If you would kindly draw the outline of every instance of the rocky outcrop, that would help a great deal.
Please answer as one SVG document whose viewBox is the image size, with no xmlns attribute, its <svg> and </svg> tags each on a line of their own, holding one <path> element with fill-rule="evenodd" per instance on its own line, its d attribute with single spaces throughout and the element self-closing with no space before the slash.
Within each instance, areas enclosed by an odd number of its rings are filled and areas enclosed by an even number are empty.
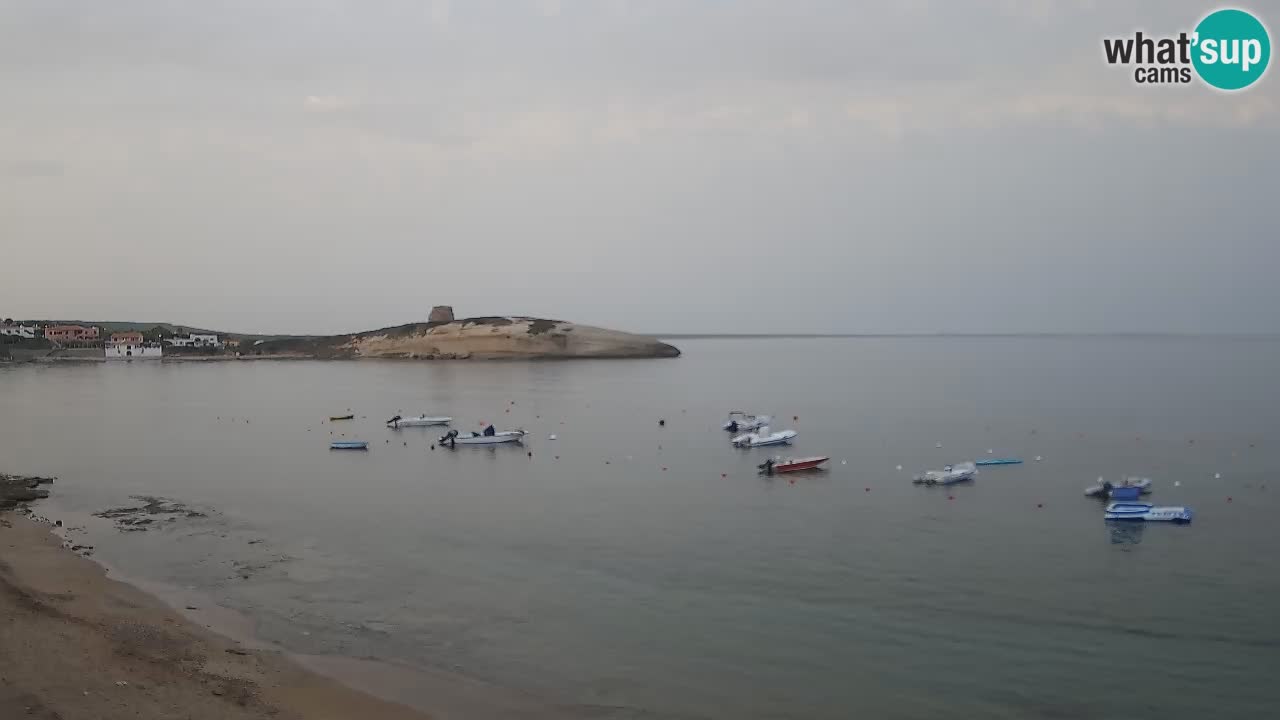
<svg viewBox="0 0 1280 720">
<path fill-rule="evenodd" d="M 655 338 L 554 320 L 501 316 L 458 320 L 446 323 L 414 324 L 353 335 L 334 350 L 360 357 L 426 359 L 483 359 L 598 358 L 642 358 L 675 357 L 680 354 L 678 349 Z"/>
<path fill-rule="evenodd" d="M 49 497 L 49 492 L 39 486 L 52 483 L 55 479 L 33 476 L 17 476 L 0 474 L 0 510 L 14 508 L 17 504 Z"/>
<path fill-rule="evenodd" d="M 428 323 L 449 323 L 455 320 L 454 314 L 452 306 L 443 305 L 433 307 L 428 317 Z"/>
</svg>

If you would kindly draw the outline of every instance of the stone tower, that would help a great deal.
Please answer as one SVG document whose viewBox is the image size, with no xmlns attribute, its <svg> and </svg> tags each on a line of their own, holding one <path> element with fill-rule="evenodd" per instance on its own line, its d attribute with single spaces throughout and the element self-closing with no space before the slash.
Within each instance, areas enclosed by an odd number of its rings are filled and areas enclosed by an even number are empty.
<svg viewBox="0 0 1280 720">
<path fill-rule="evenodd" d="M 452 307 L 447 305 L 442 305 L 433 307 L 428 318 L 428 322 L 433 323 L 445 323 L 454 321 L 454 315 Z"/>
</svg>

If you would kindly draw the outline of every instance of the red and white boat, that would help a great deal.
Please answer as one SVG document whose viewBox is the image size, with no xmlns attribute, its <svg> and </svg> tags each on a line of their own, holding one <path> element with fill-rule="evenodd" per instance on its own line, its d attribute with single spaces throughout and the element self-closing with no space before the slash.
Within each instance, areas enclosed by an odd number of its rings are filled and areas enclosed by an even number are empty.
<svg viewBox="0 0 1280 720">
<path fill-rule="evenodd" d="M 822 469 L 822 465 L 830 460 L 826 455 L 800 458 L 772 458 L 759 465 L 760 470 L 766 474 L 783 473 Z"/>
</svg>

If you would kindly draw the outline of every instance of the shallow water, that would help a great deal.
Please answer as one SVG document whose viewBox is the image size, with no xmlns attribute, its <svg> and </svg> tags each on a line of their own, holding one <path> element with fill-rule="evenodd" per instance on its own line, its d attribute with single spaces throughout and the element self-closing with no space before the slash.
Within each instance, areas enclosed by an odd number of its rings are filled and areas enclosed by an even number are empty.
<svg viewBox="0 0 1280 720">
<path fill-rule="evenodd" d="M 301 653 L 383 658 L 453 673 L 538 699 L 548 715 L 620 718 L 974 718 L 1267 717 L 1280 697 L 1270 676 L 1280 657 L 1280 622 L 1273 611 L 1280 582 L 1271 453 L 1280 419 L 1280 341 L 1164 338 L 869 338 L 856 339 L 682 340 L 676 360 L 507 363 L 296 362 L 121 364 L 0 367 L 0 471 L 57 474 L 55 508 L 83 512 L 119 505 L 135 494 L 170 497 L 206 512 L 209 517 L 158 518 L 146 533 L 95 532 L 99 555 L 126 573 L 198 591 L 257 619 L 259 634 Z M 753 469 L 770 451 L 736 451 L 718 428 L 726 410 L 738 408 L 771 413 L 800 434 L 792 453 L 832 455 L 830 472 L 788 480 L 759 478 Z M 1099 504 L 1080 495 L 1098 476 L 1151 475 L 1155 502 L 1194 506 L 1193 525 L 1107 528 Z M 531 431 L 525 447 L 429 449 L 440 428 L 386 430 L 381 421 L 400 412 L 453 415 L 463 430 L 487 421 Z M 947 489 L 911 486 L 913 472 L 989 455 L 1025 457 L 1024 465 L 986 468 L 974 483 Z M 332 437 L 370 440 L 369 452 L 330 452 Z M 327 423 L 350 408 L 356 421 Z"/>
</svg>

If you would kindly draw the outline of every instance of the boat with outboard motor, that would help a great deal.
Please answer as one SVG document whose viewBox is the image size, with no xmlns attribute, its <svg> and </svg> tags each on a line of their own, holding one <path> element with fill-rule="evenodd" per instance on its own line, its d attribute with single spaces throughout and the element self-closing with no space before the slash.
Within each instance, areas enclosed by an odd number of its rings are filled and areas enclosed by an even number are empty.
<svg viewBox="0 0 1280 720">
<path fill-rule="evenodd" d="M 487 428 L 486 432 L 479 433 L 471 432 L 461 433 L 456 430 L 451 430 L 439 439 L 439 444 L 450 447 L 457 445 L 489 445 L 507 443 L 519 443 L 527 433 L 522 430 L 489 432 Z"/>
<path fill-rule="evenodd" d="M 423 415 L 408 417 L 403 417 L 397 414 L 386 422 L 387 427 L 395 429 L 407 427 L 419 427 L 447 425 L 452 421 L 452 417 L 442 416 L 431 416 Z"/>
<path fill-rule="evenodd" d="M 746 413 L 742 411 L 735 410 L 728 413 L 728 417 L 722 425 L 722 429 L 729 432 L 752 431 L 757 430 L 766 426 L 771 422 L 771 416 L 767 415 L 757 415 Z"/>
<path fill-rule="evenodd" d="M 928 471 L 913 478 L 913 484 L 934 485 L 948 485 L 971 480 L 979 473 L 974 462 L 965 462 L 954 465 L 946 465 L 943 470 Z"/>
<path fill-rule="evenodd" d="M 1191 509 L 1184 506 L 1168 506 L 1158 507 L 1149 503 L 1131 502 L 1114 502 L 1107 506 L 1104 517 L 1105 520 L 1127 521 L 1152 521 L 1171 522 L 1181 524 L 1191 523 L 1193 516 Z"/>
<path fill-rule="evenodd" d="M 766 446 L 787 444 L 799 434 L 793 430 L 785 430 L 771 433 L 769 426 L 763 426 L 756 432 L 751 432 L 732 438 L 731 442 L 734 447 L 741 448 L 761 447 Z"/>
<path fill-rule="evenodd" d="M 1120 499 L 1117 494 L 1127 499 L 1133 493 L 1122 491 L 1126 489 L 1136 489 L 1138 494 L 1149 494 L 1151 490 L 1152 479 L 1143 477 L 1126 477 L 1117 483 L 1101 479 L 1099 483 L 1085 489 L 1084 494 L 1089 497 L 1110 498 Z"/>
<path fill-rule="evenodd" d="M 800 458 L 785 458 L 777 457 L 771 458 L 757 466 L 761 473 L 766 475 L 813 470 L 825 470 L 821 466 L 831 459 L 827 456 L 815 456 Z"/>
</svg>

